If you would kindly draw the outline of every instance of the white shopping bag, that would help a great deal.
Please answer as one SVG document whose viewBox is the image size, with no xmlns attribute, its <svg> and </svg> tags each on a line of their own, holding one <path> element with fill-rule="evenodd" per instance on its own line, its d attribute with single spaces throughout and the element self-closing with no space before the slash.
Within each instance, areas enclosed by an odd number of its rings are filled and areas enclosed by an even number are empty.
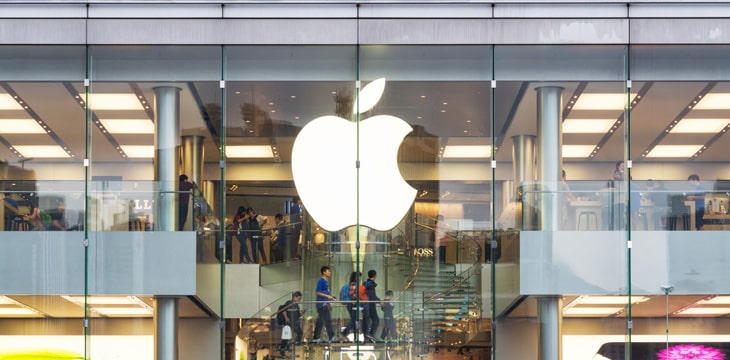
<svg viewBox="0 0 730 360">
<path fill-rule="evenodd" d="M 288 325 L 286 325 L 282 327 L 281 338 L 283 340 L 291 340 L 292 338 L 292 331 L 290 326 Z"/>
</svg>

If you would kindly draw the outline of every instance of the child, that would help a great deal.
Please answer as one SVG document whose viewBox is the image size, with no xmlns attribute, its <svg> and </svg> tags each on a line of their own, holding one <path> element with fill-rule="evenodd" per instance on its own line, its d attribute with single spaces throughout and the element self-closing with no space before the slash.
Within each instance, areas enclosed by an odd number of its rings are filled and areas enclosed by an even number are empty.
<svg viewBox="0 0 730 360">
<path fill-rule="evenodd" d="M 388 290 L 385 292 L 385 296 L 381 304 L 381 308 L 383 312 L 384 327 L 381 336 L 381 340 L 385 340 L 388 335 L 391 341 L 396 341 L 398 337 L 397 335 L 395 321 L 393 314 L 394 305 L 392 304 L 393 292 L 392 290 Z"/>
</svg>

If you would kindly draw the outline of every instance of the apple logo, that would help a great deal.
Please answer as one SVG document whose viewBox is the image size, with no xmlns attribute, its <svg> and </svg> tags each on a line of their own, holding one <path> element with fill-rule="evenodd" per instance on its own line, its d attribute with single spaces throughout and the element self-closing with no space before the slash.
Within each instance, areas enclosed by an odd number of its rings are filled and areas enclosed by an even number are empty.
<svg viewBox="0 0 730 360">
<path fill-rule="evenodd" d="M 321 227 L 329 231 L 336 231 L 359 223 L 370 228 L 381 231 L 389 230 L 396 226 L 413 203 L 416 192 L 401 176 L 397 162 L 398 149 L 405 136 L 412 131 L 411 126 L 401 119 L 390 115 L 379 115 L 362 120 L 358 123 L 336 116 L 324 116 L 314 119 L 302 128 L 294 142 L 291 162 L 293 178 L 299 195 L 308 212 Z M 365 113 L 378 102 L 384 90 L 385 79 L 381 78 L 372 82 L 363 88 L 355 102 L 354 112 Z M 359 172 L 356 166 L 359 157 Z"/>
</svg>

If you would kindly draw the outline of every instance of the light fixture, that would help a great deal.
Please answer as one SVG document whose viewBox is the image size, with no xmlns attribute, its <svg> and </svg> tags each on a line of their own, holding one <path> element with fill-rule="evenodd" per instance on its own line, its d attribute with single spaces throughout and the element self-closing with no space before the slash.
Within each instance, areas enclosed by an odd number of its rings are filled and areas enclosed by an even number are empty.
<svg viewBox="0 0 730 360">
<path fill-rule="evenodd" d="M 684 309 L 674 314 L 676 315 L 713 315 L 717 316 L 730 314 L 730 307 L 689 307 L 691 308 Z"/>
<path fill-rule="evenodd" d="M 596 316 L 603 316 L 612 315 L 624 310 L 624 307 L 572 307 L 563 311 L 563 315 L 573 315 Z"/>
<path fill-rule="evenodd" d="M 89 296 L 85 298 L 84 296 L 72 296 L 64 295 L 62 298 L 83 308 L 87 303 L 90 310 L 95 313 L 106 316 L 121 316 L 119 317 L 131 316 L 152 315 L 153 311 L 152 307 L 136 296 Z"/>
<path fill-rule="evenodd" d="M 154 134 L 155 129 L 153 123 L 148 119 L 100 119 L 100 121 L 109 133 L 116 134 Z"/>
<path fill-rule="evenodd" d="M 61 147 L 56 145 L 16 145 L 12 147 L 17 151 L 24 157 L 29 158 L 29 157 L 38 158 L 67 158 L 72 156 L 68 152 Z"/>
<path fill-rule="evenodd" d="M 23 110 L 23 107 L 9 94 L 0 94 L 0 110 Z"/>
<path fill-rule="evenodd" d="M 0 316 L 13 317 L 35 317 L 44 316 L 44 314 L 9 297 L 5 296 L 0 296 Z"/>
<path fill-rule="evenodd" d="M 606 295 L 596 296 L 582 295 L 577 298 L 564 308 L 571 307 L 577 305 L 619 305 L 628 304 L 629 298 L 628 296 L 619 295 L 613 296 Z M 630 298 L 632 304 L 640 303 L 649 300 L 649 297 L 643 296 L 633 296 Z"/>
<path fill-rule="evenodd" d="M 573 107 L 574 110 L 623 110 L 628 102 L 627 95 L 623 93 L 584 93 L 578 98 Z"/>
<path fill-rule="evenodd" d="M 616 119 L 566 119 L 562 125 L 562 130 L 564 134 L 571 133 L 582 133 L 586 134 L 591 133 L 598 133 L 603 134 L 609 131 L 616 121 Z"/>
<path fill-rule="evenodd" d="M 270 145 L 235 145 L 233 146 L 227 146 L 225 151 L 226 157 L 231 158 L 274 158 L 274 153 Z"/>
<path fill-rule="evenodd" d="M 110 316 L 130 316 L 151 315 L 154 313 L 151 309 L 136 307 L 93 307 L 91 310 L 101 315 Z"/>
<path fill-rule="evenodd" d="M 711 93 L 704 96 L 694 107 L 695 110 L 723 110 L 730 109 L 730 93 Z"/>
<path fill-rule="evenodd" d="M 89 104 L 92 110 L 145 110 L 135 94 L 124 94 L 120 93 L 108 94 L 103 94 L 95 93 L 89 95 Z"/>
<path fill-rule="evenodd" d="M 491 146 L 487 145 L 448 145 L 444 148 L 442 157 L 443 159 L 452 158 L 491 158 Z"/>
<path fill-rule="evenodd" d="M 670 131 L 670 133 L 718 133 L 724 129 L 730 122 L 730 119 L 713 119 L 709 118 L 701 119 L 687 119 L 685 118 L 678 122 Z"/>
<path fill-rule="evenodd" d="M 702 145 L 656 145 L 645 157 L 664 158 L 688 158 L 692 156 L 704 146 Z"/>
<path fill-rule="evenodd" d="M 154 146 L 150 145 L 120 145 L 121 148 L 127 156 L 129 158 L 154 158 L 155 151 Z"/>
<path fill-rule="evenodd" d="M 34 119 L 0 119 L 0 134 L 45 134 L 46 130 Z"/>
<path fill-rule="evenodd" d="M 565 158 L 587 158 L 595 148 L 595 145 L 562 145 L 562 156 Z"/>
<path fill-rule="evenodd" d="M 712 296 L 701 300 L 697 302 L 697 304 L 710 305 L 730 305 L 730 296 Z"/>
</svg>

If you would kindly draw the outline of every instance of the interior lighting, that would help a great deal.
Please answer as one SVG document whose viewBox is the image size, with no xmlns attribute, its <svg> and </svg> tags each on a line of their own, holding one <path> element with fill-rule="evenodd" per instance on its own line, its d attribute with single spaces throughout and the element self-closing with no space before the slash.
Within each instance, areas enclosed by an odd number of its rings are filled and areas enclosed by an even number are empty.
<svg viewBox="0 0 730 360">
<path fill-rule="evenodd" d="M 450 158 L 491 158 L 491 146 L 487 145 L 447 145 L 444 149 L 442 159 Z"/>
<path fill-rule="evenodd" d="M 151 309 L 136 307 L 93 307 L 91 310 L 101 315 L 110 316 L 129 316 L 152 315 L 153 311 Z"/>
<path fill-rule="evenodd" d="M 227 146 L 225 151 L 226 157 L 231 158 L 274 158 L 274 153 L 270 145 L 238 145 L 236 146 Z"/>
<path fill-rule="evenodd" d="M 46 130 L 34 119 L 0 119 L 0 133 L 5 134 L 45 134 Z"/>
<path fill-rule="evenodd" d="M 108 132 L 114 134 L 154 134 L 154 124 L 148 119 L 99 119 Z"/>
<path fill-rule="evenodd" d="M 565 158 L 587 158 L 595 148 L 595 145 L 562 145 L 562 156 Z"/>
<path fill-rule="evenodd" d="M 616 119 L 566 119 L 562 125 L 563 133 L 582 133 L 586 134 L 591 133 L 597 133 L 604 134 L 609 131 L 616 121 Z"/>
<path fill-rule="evenodd" d="M 100 94 L 96 93 L 89 95 L 89 102 L 91 109 L 96 110 L 145 110 L 135 94 Z"/>
<path fill-rule="evenodd" d="M 55 145 L 14 145 L 13 148 L 20 153 L 23 157 L 28 158 L 67 158 L 72 156 L 68 152 L 59 146 Z"/>
<path fill-rule="evenodd" d="M 692 307 L 685 309 L 678 312 L 675 315 L 724 315 L 730 314 L 730 307 Z"/>
<path fill-rule="evenodd" d="M 714 296 L 698 301 L 697 304 L 710 305 L 730 305 L 730 296 Z"/>
<path fill-rule="evenodd" d="M 730 93 L 711 93 L 704 96 L 694 107 L 694 109 L 711 110 L 723 110 L 730 109 Z"/>
<path fill-rule="evenodd" d="M 730 123 L 730 119 L 681 119 L 670 131 L 670 133 L 716 133 L 720 132 Z"/>
<path fill-rule="evenodd" d="M 704 146 L 702 145 L 656 145 L 645 157 L 666 158 L 681 158 L 683 157 L 688 158 L 692 156 Z"/>
<path fill-rule="evenodd" d="M 154 146 L 150 145 L 119 145 L 129 158 L 154 158 L 154 153 L 155 151 Z"/>
<path fill-rule="evenodd" d="M 23 107 L 9 94 L 0 94 L 0 110 L 23 110 Z"/>
<path fill-rule="evenodd" d="M 623 307 L 573 307 L 563 311 L 563 315 L 576 315 L 597 316 L 601 316 L 612 315 L 617 313 L 623 310 Z"/>
</svg>

